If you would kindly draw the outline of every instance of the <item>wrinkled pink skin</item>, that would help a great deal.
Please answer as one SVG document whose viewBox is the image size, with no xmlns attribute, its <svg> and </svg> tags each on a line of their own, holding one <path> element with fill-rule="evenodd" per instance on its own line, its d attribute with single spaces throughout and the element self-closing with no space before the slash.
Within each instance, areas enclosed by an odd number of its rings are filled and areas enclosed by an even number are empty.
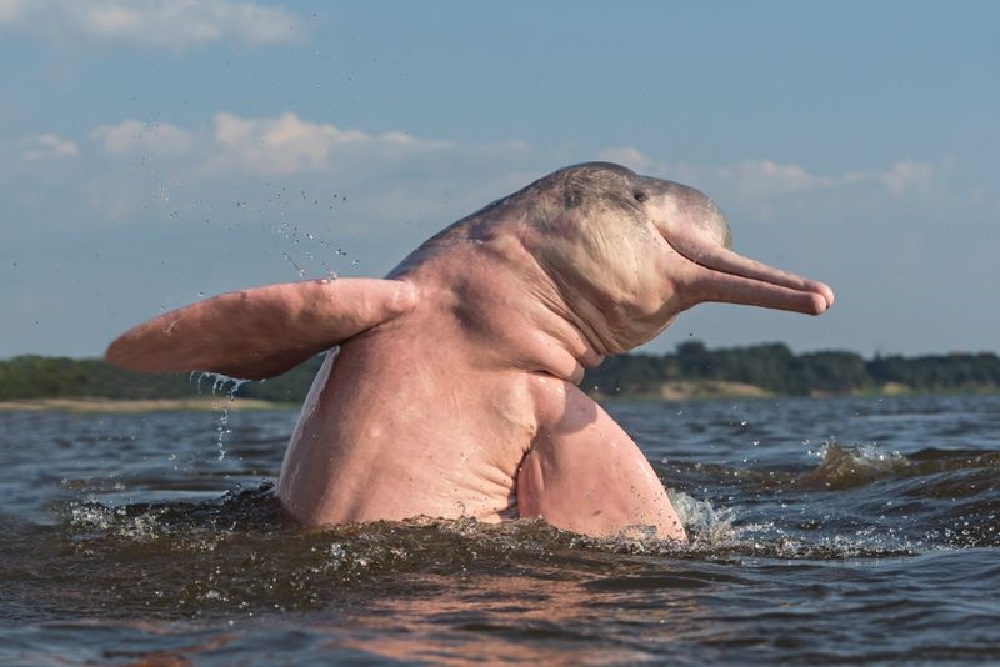
<svg viewBox="0 0 1000 667">
<path fill-rule="evenodd" d="M 678 184 L 637 175 L 613 164 L 591 163 L 561 170 L 453 225 L 418 248 L 385 280 L 323 281 L 266 287 L 217 297 L 159 317 L 124 334 L 108 350 L 110 361 L 141 370 L 214 370 L 243 378 L 273 375 L 316 352 L 340 343 L 339 353 L 331 353 L 314 382 L 287 451 L 278 484 L 278 496 L 290 514 L 311 527 L 358 521 L 470 516 L 485 521 L 537 516 L 560 528 L 598 537 L 653 526 L 658 537 L 685 540 L 685 531 L 658 478 L 631 438 L 577 386 L 585 368 L 651 340 L 680 312 L 702 301 L 725 301 L 819 315 L 834 302 L 829 288 L 728 252 L 728 228 L 721 214 L 702 193 Z M 244 340 L 231 325 L 237 315 L 241 328 L 256 335 Z"/>
</svg>

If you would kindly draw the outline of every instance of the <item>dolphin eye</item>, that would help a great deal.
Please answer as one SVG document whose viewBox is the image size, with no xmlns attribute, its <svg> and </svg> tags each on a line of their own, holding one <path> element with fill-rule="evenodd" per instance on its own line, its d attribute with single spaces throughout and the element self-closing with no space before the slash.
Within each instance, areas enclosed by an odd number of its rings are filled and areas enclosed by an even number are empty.
<svg viewBox="0 0 1000 667">
<path fill-rule="evenodd" d="M 649 194 L 645 191 L 637 189 L 632 192 L 635 201 L 642 203 L 649 199 Z"/>
</svg>

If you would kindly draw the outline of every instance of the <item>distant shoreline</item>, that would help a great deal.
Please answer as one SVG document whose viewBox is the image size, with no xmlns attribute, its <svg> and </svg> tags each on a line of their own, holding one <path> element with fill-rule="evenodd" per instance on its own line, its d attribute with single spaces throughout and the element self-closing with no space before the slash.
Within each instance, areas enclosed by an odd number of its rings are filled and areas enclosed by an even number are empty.
<svg viewBox="0 0 1000 667">
<path fill-rule="evenodd" d="M 591 391 L 587 394 L 598 401 L 633 400 L 656 400 L 667 401 L 738 399 L 773 398 L 796 398 L 796 396 L 774 392 L 752 384 L 717 380 L 671 380 L 658 383 L 651 383 L 645 387 L 627 391 L 609 392 L 598 390 Z M 946 390 L 938 391 L 916 391 L 905 385 L 898 383 L 887 383 L 880 387 L 874 387 L 845 392 L 833 392 L 813 391 L 806 395 L 797 398 L 824 398 L 846 396 L 898 396 L 934 393 L 941 394 L 956 392 Z M 988 393 L 981 390 L 975 393 Z"/>
<path fill-rule="evenodd" d="M 169 411 L 200 411 L 297 409 L 298 405 L 254 399 L 217 397 L 198 397 L 171 399 L 133 399 L 75 398 L 49 398 L 0 401 L 0 411 L 59 411 L 89 413 L 127 413 Z"/>
<path fill-rule="evenodd" d="M 632 353 L 610 357 L 597 367 L 586 369 L 579 388 L 598 400 L 664 400 L 767 399 L 780 396 L 820 397 L 937 394 L 1000 393 L 1000 356 L 989 352 L 965 352 L 909 358 L 898 355 L 878 355 L 868 360 L 853 352 L 834 350 L 797 354 L 781 343 L 767 343 L 744 348 L 710 349 L 698 341 L 691 340 L 678 344 L 676 352 L 659 355 Z M 91 411 L 281 409 L 302 404 L 325 358 L 318 354 L 283 374 L 260 382 L 239 382 L 210 374 L 190 373 L 165 373 L 147 374 L 124 370 L 97 359 L 78 359 L 25 355 L 0 362 L 0 409 L 41 409 Z M 232 393 L 239 397 L 241 402 L 226 402 Z"/>
<path fill-rule="evenodd" d="M 61 411 L 81 413 L 128 413 L 172 411 L 298 410 L 299 403 L 269 401 L 250 398 L 215 396 L 197 396 L 186 398 L 150 399 L 65 398 L 44 398 L 0 401 L 0 411 Z M 642 389 L 616 392 L 592 391 L 587 394 L 597 401 L 642 400 L 665 401 L 790 398 L 751 384 L 714 380 L 675 380 L 658 383 L 651 383 Z M 904 385 L 890 383 L 880 388 L 846 393 L 812 393 L 810 397 L 819 398 L 838 396 L 889 396 L 919 393 Z"/>
</svg>

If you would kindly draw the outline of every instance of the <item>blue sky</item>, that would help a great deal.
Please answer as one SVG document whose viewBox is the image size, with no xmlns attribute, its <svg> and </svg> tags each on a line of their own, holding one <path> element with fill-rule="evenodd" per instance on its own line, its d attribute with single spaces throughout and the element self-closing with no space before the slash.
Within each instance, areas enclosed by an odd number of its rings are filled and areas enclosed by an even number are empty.
<svg viewBox="0 0 1000 667">
<path fill-rule="evenodd" d="M 848 349 L 868 354 L 1000 350 L 1000 184 L 1000 3 L 988 2 L 339 2 L 255 3 L 238 0 L 0 0 L 0 358 L 26 353 L 96 356 L 117 333 L 144 319 L 207 295 L 252 285 L 326 275 L 379 275 L 440 227 L 562 165 L 605 158 L 705 190 L 729 216 L 737 251 L 829 283 L 839 298 L 833 310 L 819 319 L 725 305 L 698 306 L 647 348 L 661 352 L 693 337 L 716 347 L 783 340 L 797 350 Z"/>
</svg>

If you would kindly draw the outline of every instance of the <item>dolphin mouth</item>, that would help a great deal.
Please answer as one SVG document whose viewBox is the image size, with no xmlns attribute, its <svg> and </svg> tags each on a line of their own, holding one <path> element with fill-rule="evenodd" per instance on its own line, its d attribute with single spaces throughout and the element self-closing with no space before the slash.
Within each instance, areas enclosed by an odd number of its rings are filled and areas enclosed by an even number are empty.
<svg viewBox="0 0 1000 667">
<path fill-rule="evenodd" d="M 798 276 L 745 257 L 723 247 L 712 245 L 689 234 L 675 232 L 663 237 L 671 247 L 698 267 L 692 273 L 688 286 L 696 302 L 712 301 L 755 306 L 812 315 L 822 314 L 832 306 L 835 298 L 832 289 L 823 283 Z"/>
</svg>

